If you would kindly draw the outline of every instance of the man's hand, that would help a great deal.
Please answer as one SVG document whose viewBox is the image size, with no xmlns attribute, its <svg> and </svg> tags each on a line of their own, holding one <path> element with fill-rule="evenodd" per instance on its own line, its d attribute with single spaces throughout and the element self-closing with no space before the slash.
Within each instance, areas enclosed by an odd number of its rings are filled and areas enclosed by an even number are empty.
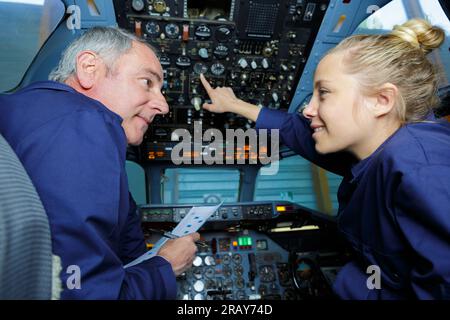
<svg viewBox="0 0 450 320">
<path fill-rule="evenodd" d="M 172 268 L 176 276 L 180 275 L 189 268 L 190 268 L 195 257 L 197 251 L 197 247 L 194 242 L 200 239 L 199 233 L 192 233 L 192 234 L 178 238 L 178 239 L 169 240 L 162 246 L 157 255 L 158 255 L 166 259 L 172 266 Z"/>
</svg>

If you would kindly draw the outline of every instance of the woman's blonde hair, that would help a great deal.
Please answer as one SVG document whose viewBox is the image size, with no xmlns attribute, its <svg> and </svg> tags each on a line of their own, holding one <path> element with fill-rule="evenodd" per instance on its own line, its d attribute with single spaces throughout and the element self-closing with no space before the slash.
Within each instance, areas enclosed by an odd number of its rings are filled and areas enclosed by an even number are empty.
<svg viewBox="0 0 450 320">
<path fill-rule="evenodd" d="M 375 94 L 384 83 L 393 83 L 399 90 L 399 97 L 396 104 L 396 110 L 398 117 L 402 123 L 421 121 L 440 103 L 437 94 L 439 75 L 434 65 L 425 56 L 434 49 L 439 47 L 445 39 L 445 33 L 441 28 L 434 26 L 422 19 L 412 19 L 401 25 L 395 27 L 391 33 L 382 35 L 356 35 L 345 39 L 337 46 L 331 50 L 328 54 L 343 52 L 345 69 L 347 73 L 357 76 L 363 92 L 368 95 Z"/>
</svg>

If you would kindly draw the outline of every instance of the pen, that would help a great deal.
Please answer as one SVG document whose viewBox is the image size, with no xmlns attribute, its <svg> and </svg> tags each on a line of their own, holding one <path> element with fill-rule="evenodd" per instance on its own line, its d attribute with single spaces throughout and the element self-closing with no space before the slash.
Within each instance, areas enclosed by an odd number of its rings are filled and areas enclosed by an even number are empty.
<svg viewBox="0 0 450 320">
<path fill-rule="evenodd" d="M 176 239 L 180 237 L 169 232 L 164 230 L 160 230 L 156 229 L 148 228 L 149 231 L 161 234 L 163 236 L 170 239 Z M 204 241 L 199 240 L 194 242 L 196 243 L 196 244 L 204 248 L 209 247 L 207 243 Z"/>
</svg>

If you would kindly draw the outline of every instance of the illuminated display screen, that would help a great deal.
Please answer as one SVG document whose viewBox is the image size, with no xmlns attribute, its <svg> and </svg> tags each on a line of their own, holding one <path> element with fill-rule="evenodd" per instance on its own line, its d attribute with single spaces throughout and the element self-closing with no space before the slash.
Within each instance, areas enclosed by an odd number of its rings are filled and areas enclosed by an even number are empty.
<svg viewBox="0 0 450 320">
<path fill-rule="evenodd" d="M 239 236 L 238 241 L 239 246 L 252 246 L 252 238 L 250 237 L 240 237 Z"/>
</svg>

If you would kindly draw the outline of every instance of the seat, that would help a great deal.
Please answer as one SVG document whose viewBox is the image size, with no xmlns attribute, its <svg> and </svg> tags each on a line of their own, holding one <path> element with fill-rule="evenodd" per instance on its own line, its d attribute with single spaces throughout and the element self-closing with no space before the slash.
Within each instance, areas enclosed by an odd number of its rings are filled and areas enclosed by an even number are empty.
<svg viewBox="0 0 450 320">
<path fill-rule="evenodd" d="M 0 299 L 52 299 L 52 261 L 51 238 L 48 219 L 39 197 L 28 175 L 14 152 L 4 138 L 0 134 Z"/>
</svg>

